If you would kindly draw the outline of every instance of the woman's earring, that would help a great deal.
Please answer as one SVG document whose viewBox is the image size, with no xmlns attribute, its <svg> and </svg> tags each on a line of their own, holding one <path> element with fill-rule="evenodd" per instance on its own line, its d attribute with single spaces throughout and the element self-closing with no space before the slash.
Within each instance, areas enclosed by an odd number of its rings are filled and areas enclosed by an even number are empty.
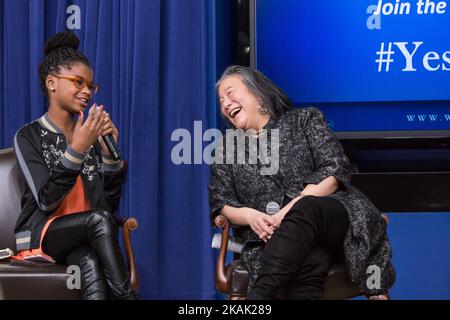
<svg viewBox="0 0 450 320">
<path fill-rule="evenodd" d="M 264 115 L 268 113 L 268 110 L 265 106 L 261 105 L 257 105 L 257 109 L 260 114 Z"/>
</svg>

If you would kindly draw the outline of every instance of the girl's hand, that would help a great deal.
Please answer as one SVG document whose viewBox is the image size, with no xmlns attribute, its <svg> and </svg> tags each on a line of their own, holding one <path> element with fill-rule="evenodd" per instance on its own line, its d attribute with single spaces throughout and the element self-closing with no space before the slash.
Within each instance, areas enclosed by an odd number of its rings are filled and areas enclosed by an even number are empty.
<svg viewBox="0 0 450 320">
<path fill-rule="evenodd" d="M 72 143 L 71 146 L 76 152 L 83 153 L 96 141 L 102 132 L 103 125 L 106 113 L 103 109 L 103 106 L 97 107 L 95 103 L 90 109 L 86 120 L 83 124 L 84 115 L 81 110 L 74 130 Z"/>
</svg>

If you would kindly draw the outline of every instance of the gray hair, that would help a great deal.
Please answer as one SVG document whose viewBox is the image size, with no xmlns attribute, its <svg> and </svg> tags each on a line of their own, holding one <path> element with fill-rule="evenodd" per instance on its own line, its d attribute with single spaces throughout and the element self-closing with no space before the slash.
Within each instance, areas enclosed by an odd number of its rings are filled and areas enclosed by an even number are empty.
<svg viewBox="0 0 450 320">
<path fill-rule="evenodd" d="M 292 104 L 286 94 L 274 83 L 262 73 L 255 69 L 237 65 L 230 66 L 225 70 L 216 84 L 216 93 L 221 84 L 227 77 L 235 75 L 239 76 L 244 84 L 252 94 L 260 100 L 262 109 L 269 113 L 271 117 L 278 118 L 287 111 L 292 108 Z"/>
</svg>

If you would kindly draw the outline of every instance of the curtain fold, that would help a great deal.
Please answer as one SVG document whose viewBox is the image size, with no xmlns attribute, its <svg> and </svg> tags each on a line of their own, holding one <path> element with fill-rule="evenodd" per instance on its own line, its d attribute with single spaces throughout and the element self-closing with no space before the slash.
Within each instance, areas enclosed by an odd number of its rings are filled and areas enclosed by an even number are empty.
<svg viewBox="0 0 450 320">
<path fill-rule="evenodd" d="M 171 141 L 171 133 L 178 128 L 188 129 L 193 137 L 194 121 L 202 121 L 203 130 L 216 126 L 215 102 L 213 85 L 215 72 L 213 66 L 213 19 L 207 16 L 214 11 L 209 0 L 80 0 L 76 1 L 54 0 L 1 0 L 0 53 L 2 64 L 0 71 L 1 98 L 0 103 L 0 148 L 11 147 L 14 134 L 21 126 L 45 113 L 46 106 L 40 87 L 37 69 L 43 55 L 43 43 L 53 34 L 67 29 L 66 23 L 71 13 L 65 12 L 71 4 L 80 7 L 81 29 L 74 30 L 81 40 L 80 50 L 88 56 L 95 72 L 95 79 L 101 86 L 93 101 L 103 104 L 118 127 L 122 157 L 128 161 L 129 169 L 119 210 L 121 215 L 137 217 L 140 227 L 133 235 L 133 243 L 140 273 L 141 297 L 148 299 L 212 299 L 215 295 L 213 280 L 213 255 L 210 247 L 211 229 L 208 218 L 207 184 L 209 179 L 209 167 L 204 164 L 176 166 L 171 159 L 171 149 L 176 143 Z"/>
</svg>

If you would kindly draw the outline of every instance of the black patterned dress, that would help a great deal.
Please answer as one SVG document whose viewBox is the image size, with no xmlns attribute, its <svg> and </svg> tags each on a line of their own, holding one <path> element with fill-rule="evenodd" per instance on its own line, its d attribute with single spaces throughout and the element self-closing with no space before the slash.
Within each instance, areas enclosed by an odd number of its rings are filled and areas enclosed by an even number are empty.
<svg viewBox="0 0 450 320">
<path fill-rule="evenodd" d="M 356 287 L 368 295 L 384 293 L 392 286 L 395 280 L 395 272 L 391 262 L 392 252 L 386 231 L 386 223 L 380 212 L 365 195 L 351 185 L 349 163 L 337 138 L 327 125 L 323 115 L 317 108 L 302 108 L 288 111 L 278 119 L 271 119 L 266 125 L 264 134 L 269 144 L 273 143 L 273 131 L 279 135 L 279 167 L 276 174 L 266 175 L 261 174 L 262 163 L 227 164 L 220 161 L 211 166 L 212 173 L 209 188 L 209 196 L 212 219 L 216 216 L 224 205 L 235 207 L 249 207 L 265 213 L 268 202 L 285 204 L 298 195 L 308 184 L 317 184 L 329 176 L 334 176 L 340 183 L 340 190 L 329 196 L 340 202 L 348 210 L 349 226 L 343 245 L 345 261 L 351 280 Z M 242 254 L 242 260 L 250 274 L 250 286 L 254 284 L 260 264 L 260 255 L 264 245 L 249 227 L 243 234 L 246 241 Z M 376 266 L 380 272 L 380 286 L 376 287 L 366 285 L 371 274 L 369 266 Z M 250 145 L 246 139 L 246 152 L 252 152 Z M 224 153 L 226 149 L 217 148 L 216 155 Z"/>
</svg>

